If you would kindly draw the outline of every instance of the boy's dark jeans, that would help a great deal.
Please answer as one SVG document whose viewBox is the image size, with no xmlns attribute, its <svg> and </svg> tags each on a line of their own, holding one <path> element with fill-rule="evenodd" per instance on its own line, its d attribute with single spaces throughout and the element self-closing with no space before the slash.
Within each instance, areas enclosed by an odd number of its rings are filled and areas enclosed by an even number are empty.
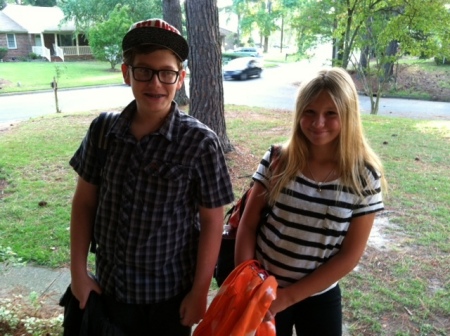
<svg viewBox="0 0 450 336">
<path fill-rule="evenodd" d="M 112 322 L 128 335 L 138 336 L 141 335 L 164 336 L 187 336 L 191 335 L 191 328 L 184 326 L 180 323 L 180 314 L 179 312 L 181 303 L 187 293 L 185 292 L 167 301 L 161 303 L 142 305 L 136 305 L 119 303 L 113 298 L 105 296 L 104 301 L 107 314 Z"/>
<path fill-rule="evenodd" d="M 163 336 L 189 336 L 192 328 L 181 325 L 179 315 L 180 306 L 183 299 L 187 293 L 185 292 L 163 303 L 144 305 L 123 304 L 118 302 L 113 298 L 91 292 L 86 308 L 83 310 L 79 309 L 79 301 L 73 296 L 69 286 L 66 292 L 60 300 L 60 305 L 64 307 L 64 336 L 138 336 L 142 335 Z"/>
</svg>

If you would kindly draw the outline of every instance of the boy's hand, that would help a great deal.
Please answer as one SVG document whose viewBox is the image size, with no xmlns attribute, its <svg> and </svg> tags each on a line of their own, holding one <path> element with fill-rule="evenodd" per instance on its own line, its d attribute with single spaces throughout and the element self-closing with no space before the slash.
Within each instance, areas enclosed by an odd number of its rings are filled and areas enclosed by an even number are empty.
<svg viewBox="0 0 450 336">
<path fill-rule="evenodd" d="M 80 302 L 79 308 L 84 310 L 91 291 L 96 291 L 99 295 L 102 292 L 100 287 L 95 279 L 94 279 L 86 273 L 84 275 L 73 277 L 72 275 L 71 290 L 76 299 Z"/>
<path fill-rule="evenodd" d="M 190 291 L 183 300 L 180 307 L 180 320 L 181 324 L 187 326 L 191 327 L 195 324 L 199 323 L 202 318 L 203 318 L 206 311 L 207 301 L 207 296 L 203 295 L 197 294 L 194 291 Z"/>
</svg>

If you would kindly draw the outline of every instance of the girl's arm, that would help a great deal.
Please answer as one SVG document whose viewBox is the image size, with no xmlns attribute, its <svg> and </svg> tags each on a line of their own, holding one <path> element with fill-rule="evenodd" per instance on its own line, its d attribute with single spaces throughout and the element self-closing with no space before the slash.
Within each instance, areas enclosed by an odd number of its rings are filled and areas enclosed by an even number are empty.
<svg viewBox="0 0 450 336">
<path fill-rule="evenodd" d="M 277 296 L 270 309 L 274 315 L 290 306 L 326 289 L 352 271 L 359 261 L 364 252 L 375 217 L 375 213 L 353 218 L 350 223 L 349 229 L 343 241 L 341 249 L 337 254 L 310 274 L 301 279 L 295 283 L 287 287 L 278 289 Z"/>
<path fill-rule="evenodd" d="M 260 219 L 260 215 L 266 204 L 266 188 L 260 183 L 256 181 L 250 194 L 244 211 L 237 230 L 235 254 L 235 264 L 236 266 L 247 260 L 254 259 L 255 257 L 256 233 Z"/>
</svg>

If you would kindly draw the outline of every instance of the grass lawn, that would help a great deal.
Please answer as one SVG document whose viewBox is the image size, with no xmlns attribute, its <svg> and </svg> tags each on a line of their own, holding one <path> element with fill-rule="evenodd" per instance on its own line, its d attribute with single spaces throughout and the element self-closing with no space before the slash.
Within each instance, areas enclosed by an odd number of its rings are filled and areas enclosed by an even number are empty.
<svg viewBox="0 0 450 336">
<path fill-rule="evenodd" d="M 447 259 L 450 252 L 450 121 L 423 121 L 369 115 L 362 118 L 370 142 L 385 164 L 390 189 L 385 201 L 386 211 L 380 216 L 389 223 L 379 228 L 386 242 L 382 247 L 369 245 L 359 267 L 342 281 L 345 321 L 352 335 L 450 335 L 450 264 Z M 90 122 L 98 111 L 74 114 L 54 115 L 23 122 L 0 134 L 0 185 L 4 191 L 0 195 L 0 255 L 9 247 L 26 261 L 53 267 L 66 266 L 69 260 L 69 232 L 70 204 L 76 181 L 75 174 L 68 165 L 68 161 L 78 146 Z M 291 113 L 284 111 L 230 105 L 225 108 L 228 134 L 237 151 L 227 154 L 235 192 L 238 197 L 248 184 L 250 175 L 254 170 L 265 150 L 273 143 L 285 140 L 290 123 Z"/>
<path fill-rule="evenodd" d="M 58 87 L 63 88 L 104 85 L 111 84 L 120 84 L 123 82 L 119 64 L 115 71 L 111 69 L 109 63 L 105 62 L 91 61 L 84 61 L 82 62 L 16 62 L 6 62 L 0 63 L 0 80 L 7 81 L 0 93 L 24 92 L 40 90 L 49 90 L 54 77 L 56 77 L 58 82 Z"/>
</svg>

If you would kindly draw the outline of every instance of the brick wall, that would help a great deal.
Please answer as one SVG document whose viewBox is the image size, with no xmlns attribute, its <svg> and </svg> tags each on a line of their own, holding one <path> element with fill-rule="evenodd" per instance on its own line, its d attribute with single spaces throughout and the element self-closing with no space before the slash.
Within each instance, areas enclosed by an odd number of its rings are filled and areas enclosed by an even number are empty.
<svg viewBox="0 0 450 336">
<path fill-rule="evenodd" d="M 15 59 L 18 60 L 21 58 L 26 57 L 32 52 L 32 45 L 30 41 L 30 36 L 27 34 L 15 34 L 16 39 L 16 43 L 17 49 L 9 49 L 4 59 L 2 60 L 6 61 L 10 61 Z M 8 48 L 7 45 L 7 33 L 0 33 L 0 46 Z"/>
</svg>

